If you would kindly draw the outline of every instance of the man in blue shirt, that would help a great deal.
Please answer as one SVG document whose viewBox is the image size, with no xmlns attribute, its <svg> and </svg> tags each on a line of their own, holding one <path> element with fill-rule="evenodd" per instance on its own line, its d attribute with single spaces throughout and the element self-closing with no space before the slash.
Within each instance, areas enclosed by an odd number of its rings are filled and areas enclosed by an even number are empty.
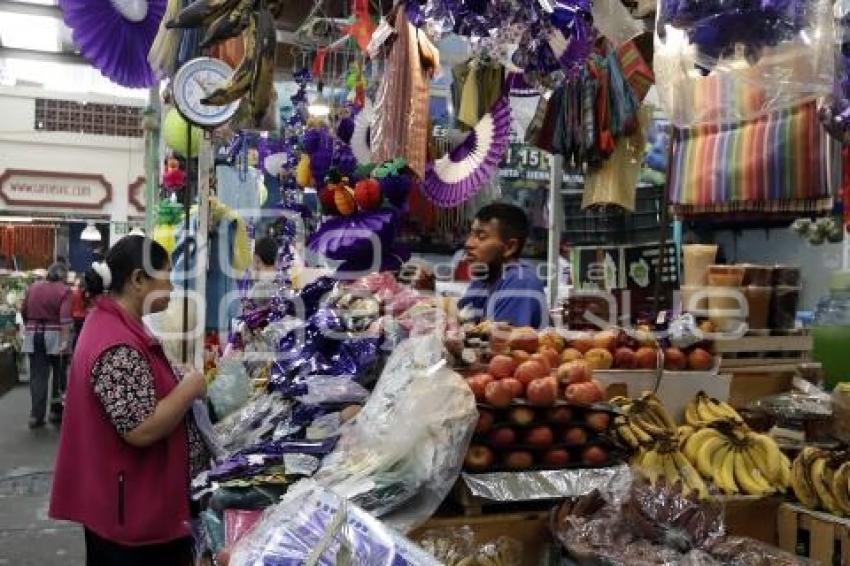
<svg viewBox="0 0 850 566">
<path fill-rule="evenodd" d="M 529 222 L 523 210 L 513 205 L 502 203 L 493 203 L 482 208 L 477 213 L 465 245 L 466 259 L 470 264 L 471 282 L 464 296 L 458 303 L 459 309 L 470 311 L 474 320 L 488 319 L 494 322 L 504 322 L 516 327 L 527 326 L 538 328 L 548 323 L 543 284 L 532 267 L 518 261 L 528 235 Z"/>
</svg>

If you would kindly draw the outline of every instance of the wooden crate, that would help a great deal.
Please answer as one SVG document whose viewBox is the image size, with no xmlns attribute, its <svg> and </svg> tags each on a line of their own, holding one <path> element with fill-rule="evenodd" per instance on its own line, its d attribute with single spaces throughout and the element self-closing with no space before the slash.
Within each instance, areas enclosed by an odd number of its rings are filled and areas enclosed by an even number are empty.
<svg viewBox="0 0 850 566">
<path fill-rule="evenodd" d="M 727 533 L 731 535 L 749 537 L 773 546 L 777 546 L 777 515 L 779 507 L 783 502 L 783 498 L 779 496 L 763 497 L 735 495 L 737 496 L 724 496 L 720 498 L 723 508 Z"/>
<path fill-rule="evenodd" d="M 810 511 L 797 505 L 785 503 L 779 507 L 777 518 L 778 538 L 778 546 L 786 551 L 804 556 L 816 563 L 825 566 L 836 564 L 846 565 L 850 563 L 850 521 L 823 513 Z"/>
<path fill-rule="evenodd" d="M 537 566 L 547 546 L 553 542 L 549 529 L 549 512 L 529 512 L 527 513 L 510 513 L 487 515 L 475 517 L 435 517 L 430 519 L 423 525 L 415 530 L 409 535 L 412 540 L 419 541 L 430 529 L 455 529 L 468 525 L 473 531 L 476 545 L 485 544 L 502 536 L 513 538 L 523 544 L 523 566 Z"/>
<path fill-rule="evenodd" d="M 792 389 L 792 381 L 795 374 L 788 372 L 740 373 L 736 371 L 732 377 L 728 401 L 733 407 L 740 408 L 757 399 L 789 391 Z"/>
<path fill-rule="evenodd" d="M 728 340 L 719 340 L 714 343 L 714 350 L 721 358 L 721 371 L 739 374 L 777 373 L 794 373 L 800 364 L 810 360 L 813 343 L 813 337 L 806 331 L 750 331 L 744 337 Z"/>
</svg>

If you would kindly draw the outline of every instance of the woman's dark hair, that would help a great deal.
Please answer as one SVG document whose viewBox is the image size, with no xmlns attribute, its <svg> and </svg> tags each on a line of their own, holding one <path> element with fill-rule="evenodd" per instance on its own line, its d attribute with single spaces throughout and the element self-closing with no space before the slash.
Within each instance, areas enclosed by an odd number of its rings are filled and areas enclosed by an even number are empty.
<svg viewBox="0 0 850 566">
<path fill-rule="evenodd" d="M 56 282 L 64 282 L 67 278 L 68 270 L 67 266 L 63 263 L 55 262 L 49 267 L 48 272 L 46 277 L 47 281 Z"/>
<path fill-rule="evenodd" d="M 146 237 L 138 235 L 129 235 L 122 238 L 106 252 L 105 262 L 109 268 L 111 276 L 110 290 L 116 293 L 121 292 L 135 270 L 139 269 L 151 277 L 154 271 L 164 269 L 169 261 L 169 255 L 165 248 L 155 241 Z M 88 296 L 93 297 L 101 294 L 105 291 L 103 278 L 91 267 L 85 271 L 85 289 Z"/>
</svg>

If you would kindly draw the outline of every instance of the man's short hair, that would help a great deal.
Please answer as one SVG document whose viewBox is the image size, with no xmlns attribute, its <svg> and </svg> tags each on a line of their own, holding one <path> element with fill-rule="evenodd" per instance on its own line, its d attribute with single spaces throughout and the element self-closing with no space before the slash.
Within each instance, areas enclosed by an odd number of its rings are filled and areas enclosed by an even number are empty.
<svg viewBox="0 0 850 566">
<path fill-rule="evenodd" d="M 512 239 L 517 239 L 519 243 L 519 247 L 517 255 L 521 252 L 529 233 L 529 221 L 524 211 L 520 208 L 514 205 L 506 203 L 493 203 L 480 208 L 475 217 L 478 221 L 487 222 L 494 219 L 498 220 L 500 238 L 504 241 Z"/>
<path fill-rule="evenodd" d="M 256 241 L 255 245 L 254 254 L 259 258 L 261 262 L 267 266 L 273 266 L 275 265 L 278 252 L 278 244 L 272 237 L 264 237 Z"/>
</svg>

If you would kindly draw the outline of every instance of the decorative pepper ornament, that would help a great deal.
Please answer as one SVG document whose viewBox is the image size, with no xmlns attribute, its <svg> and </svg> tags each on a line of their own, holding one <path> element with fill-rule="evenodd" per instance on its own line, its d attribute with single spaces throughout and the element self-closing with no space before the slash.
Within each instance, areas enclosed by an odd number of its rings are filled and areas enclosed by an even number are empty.
<svg viewBox="0 0 850 566">
<path fill-rule="evenodd" d="M 185 171 L 180 168 L 180 161 L 173 157 L 166 160 L 165 170 L 162 177 L 162 185 L 166 190 L 173 191 L 182 189 L 186 186 L 187 176 Z"/>
<path fill-rule="evenodd" d="M 320 190 L 318 194 L 320 203 L 321 203 L 323 212 L 328 215 L 335 215 L 339 214 L 335 201 L 335 190 L 330 186 L 326 186 Z"/>
<path fill-rule="evenodd" d="M 298 185 L 302 187 L 308 187 L 315 186 L 311 175 L 310 164 L 310 158 L 308 154 L 304 152 L 296 168 L 295 178 Z"/>
<path fill-rule="evenodd" d="M 380 184 L 375 178 L 366 178 L 357 182 L 354 189 L 354 199 L 361 210 L 371 210 L 376 208 L 381 204 L 382 198 Z"/>
<path fill-rule="evenodd" d="M 343 184 L 334 185 L 334 201 L 337 209 L 341 215 L 348 216 L 357 212 L 357 204 L 354 197 L 353 192 L 350 188 Z"/>
</svg>

